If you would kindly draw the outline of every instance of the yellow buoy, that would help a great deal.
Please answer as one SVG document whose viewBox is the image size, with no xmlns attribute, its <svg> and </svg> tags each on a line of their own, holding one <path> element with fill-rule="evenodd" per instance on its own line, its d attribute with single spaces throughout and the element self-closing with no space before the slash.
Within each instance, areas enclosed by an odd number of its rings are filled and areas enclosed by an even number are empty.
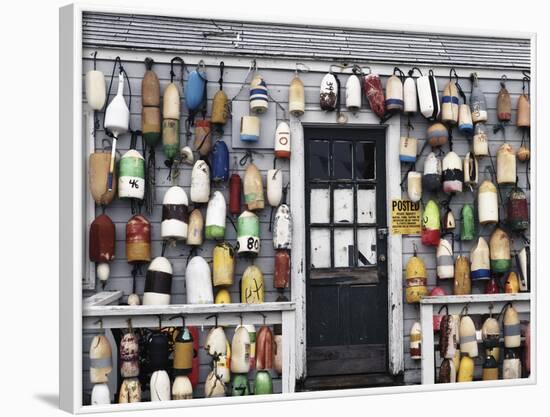
<svg viewBox="0 0 550 417">
<path fill-rule="evenodd" d="M 265 288 L 263 274 L 261 270 L 256 265 L 250 265 L 245 269 L 241 282 L 241 302 L 250 304 L 263 303 L 264 301 L 264 294 Z"/>
<path fill-rule="evenodd" d="M 233 284 L 234 271 L 235 267 L 235 257 L 234 250 L 230 243 L 226 242 L 218 243 L 213 250 L 213 286 L 228 286 Z"/>
</svg>

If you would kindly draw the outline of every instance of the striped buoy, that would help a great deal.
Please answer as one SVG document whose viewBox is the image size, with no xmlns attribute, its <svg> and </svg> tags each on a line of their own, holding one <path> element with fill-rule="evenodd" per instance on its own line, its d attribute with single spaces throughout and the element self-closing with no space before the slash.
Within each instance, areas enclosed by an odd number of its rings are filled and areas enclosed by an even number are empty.
<svg viewBox="0 0 550 417">
<path fill-rule="evenodd" d="M 489 256 L 489 248 L 486 241 L 483 237 L 479 237 L 476 245 L 472 248 L 471 253 L 471 277 L 472 281 L 486 280 L 490 279 L 491 275 Z"/>
<path fill-rule="evenodd" d="M 507 233 L 498 226 L 492 233 L 489 244 L 490 248 L 490 263 L 492 272 L 497 274 L 504 273 L 510 270 L 511 265 L 510 241 Z"/>
<path fill-rule="evenodd" d="M 118 190 L 119 198 L 133 198 L 141 200 L 144 198 L 145 190 L 145 160 L 141 154 L 135 149 L 130 149 L 124 154 L 120 160 L 119 167 Z"/>
<path fill-rule="evenodd" d="M 190 380 L 188 376 L 179 375 L 175 378 L 172 387 L 172 400 L 184 400 L 193 398 L 193 388 Z"/>
<path fill-rule="evenodd" d="M 143 137 L 148 146 L 155 147 L 161 138 L 161 121 L 160 98 L 160 85 L 159 80 L 156 74 L 152 69 L 154 62 L 152 58 L 145 58 L 146 71 L 142 79 L 141 88 L 142 103 L 141 124 Z"/>
<path fill-rule="evenodd" d="M 240 133 L 240 140 L 244 142 L 257 142 L 260 137 L 260 119 L 255 116 L 241 116 Z"/>
<path fill-rule="evenodd" d="M 430 146 L 434 147 L 438 147 L 443 145 L 448 142 L 449 134 L 448 128 L 442 123 L 437 122 L 430 125 L 427 130 L 427 136 Z"/>
<path fill-rule="evenodd" d="M 439 208 L 437 204 L 434 200 L 429 200 L 424 209 L 422 216 L 422 223 L 421 238 L 422 244 L 429 246 L 438 246 L 440 241 L 440 231 L 441 227 L 440 222 L 440 213 Z"/>
<path fill-rule="evenodd" d="M 459 156 L 455 152 L 451 151 L 443 158 L 442 166 L 443 192 L 449 193 L 462 192 L 462 187 L 464 178 L 464 174 L 462 168 L 462 163 Z"/>
<path fill-rule="evenodd" d="M 238 254 L 243 255 L 250 255 L 255 256 L 259 254 L 260 250 L 260 231 L 259 218 L 253 213 L 249 211 L 245 211 L 238 217 L 237 232 L 237 242 L 236 249 Z"/>
<path fill-rule="evenodd" d="M 399 69 L 395 68 L 393 73 L 388 79 L 386 85 L 386 95 L 385 105 L 387 110 L 391 112 L 398 112 L 403 111 L 404 107 L 403 94 L 403 85 L 401 79 L 394 73 Z"/>
<path fill-rule="evenodd" d="M 500 345 L 500 326 L 498 320 L 492 317 L 488 317 L 484 322 L 481 329 L 483 344 L 485 348 L 489 349 L 497 347 Z"/>
<path fill-rule="evenodd" d="M 414 360 L 418 360 L 422 358 L 421 351 L 421 338 L 422 340 L 421 326 L 419 322 L 414 322 L 411 327 L 410 334 L 410 357 Z"/>
<path fill-rule="evenodd" d="M 458 122 L 458 108 L 459 102 L 458 89 L 453 81 L 449 81 L 445 87 L 443 91 L 442 101 L 441 108 L 441 121 L 450 125 L 456 125 Z"/>
<path fill-rule="evenodd" d="M 417 156 L 417 139 L 413 137 L 407 136 L 401 136 L 400 141 L 399 158 L 401 162 L 408 163 L 412 163 L 416 162 Z"/>
<path fill-rule="evenodd" d="M 261 114 L 266 112 L 268 108 L 268 92 L 267 85 L 265 81 L 260 74 L 256 74 L 253 78 L 250 85 L 250 112 L 257 114 Z"/>
<path fill-rule="evenodd" d="M 507 348 L 517 348 L 521 346 L 521 335 L 520 322 L 518 314 L 515 308 L 510 304 L 506 309 L 504 316 L 504 346 Z"/>
<path fill-rule="evenodd" d="M 126 258 L 129 263 L 149 262 L 151 259 L 151 224 L 143 215 L 135 215 L 127 221 L 126 230 Z"/>
<path fill-rule="evenodd" d="M 206 239 L 223 239 L 225 235 L 226 217 L 226 202 L 223 194 L 219 191 L 215 191 L 212 196 L 208 204 L 206 215 L 205 235 Z"/>
<path fill-rule="evenodd" d="M 439 91 L 436 78 L 434 75 L 433 70 L 430 69 L 428 75 L 421 75 L 417 80 L 417 88 L 420 112 L 425 118 L 432 121 L 438 118 L 440 111 Z"/>
<path fill-rule="evenodd" d="M 441 189 L 442 169 L 441 163 L 440 159 L 436 156 L 434 152 L 430 152 L 426 158 L 424 162 L 424 170 L 423 174 L 422 183 L 423 188 L 429 191 L 437 192 Z"/>
<path fill-rule="evenodd" d="M 185 191 L 182 187 L 174 186 L 167 190 L 164 196 L 162 210 L 161 235 L 162 239 L 175 240 L 184 240 L 187 238 L 189 217 L 188 210 L 188 199 Z"/>
<path fill-rule="evenodd" d="M 460 349 L 461 353 L 466 354 L 471 358 L 474 358 L 478 356 L 478 348 L 476 336 L 476 329 L 471 317 L 466 315 L 461 318 L 459 331 Z"/>
<path fill-rule="evenodd" d="M 437 275 L 439 279 L 450 279 L 454 277 L 454 261 L 452 245 L 449 241 L 445 239 L 441 239 L 437 248 L 436 256 L 437 264 Z"/>
<path fill-rule="evenodd" d="M 289 159 L 291 154 L 290 133 L 290 129 L 289 125 L 285 122 L 280 122 L 276 129 L 275 136 L 274 151 L 275 157 L 285 159 Z"/>
<path fill-rule="evenodd" d="M 107 383 L 110 374 L 112 370 L 112 351 L 111 346 L 106 336 L 102 334 L 94 336 L 91 342 L 89 351 L 90 363 L 90 382 L 93 384 Z"/>
<path fill-rule="evenodd" d="M 146 275 L 145 285 L 143 299 L 143 305 L 166 305 L 170 304 L 173 271 L 172 266 L 167 258 L 161 256 L 154 259 L 149 266 Z"/>
</svg>

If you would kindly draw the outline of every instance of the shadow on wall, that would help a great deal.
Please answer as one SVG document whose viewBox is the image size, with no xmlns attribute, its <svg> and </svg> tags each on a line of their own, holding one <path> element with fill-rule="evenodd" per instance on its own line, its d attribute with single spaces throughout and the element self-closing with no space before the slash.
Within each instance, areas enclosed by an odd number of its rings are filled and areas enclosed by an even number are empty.
<svg viewBox="0 0 550 417">
<path fill-rule="evenodd" d="M 36 394 L 34 397 L 38 400 L 48 405 L 53 408 L 58 409 L 59 407 L 59 395 L 57 394 L 53 394 L 43 393 L 41 394 Z"/>
</svg>

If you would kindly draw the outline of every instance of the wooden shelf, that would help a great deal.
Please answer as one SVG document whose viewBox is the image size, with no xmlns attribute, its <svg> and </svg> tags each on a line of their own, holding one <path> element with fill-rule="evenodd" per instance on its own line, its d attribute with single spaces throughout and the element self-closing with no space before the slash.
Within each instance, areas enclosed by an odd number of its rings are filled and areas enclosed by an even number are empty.
<svg viewBox="0 0 550 417">
<path fill-rule="evenodd" d="M 433 296 L 428 296 L 421 299 L 420 304 L 429 305 L 459 304 L 478 303 L 491 303 L 504 302 L 525 301 L 529 301 L 531 297 L 531 293 L 518 293 L 514 294 L 502 293 L 497 294 L 483 294 L 461 295 Z"/>
</svg>

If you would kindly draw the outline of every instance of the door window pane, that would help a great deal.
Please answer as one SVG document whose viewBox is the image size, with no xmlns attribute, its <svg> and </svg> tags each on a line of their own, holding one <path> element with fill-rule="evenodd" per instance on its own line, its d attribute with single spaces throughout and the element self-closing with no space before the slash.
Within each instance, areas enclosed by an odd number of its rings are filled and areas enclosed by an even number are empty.
<svg viewBox="0 0 550 417">
<path fill-rule="evenodd" d="M 343 228 L 338 228 L 334 230 L 334 267 L 354 267 L 354 234 L 352 228 L 348 228 L 342 229 Z"/>
<path fill-rule="evenodd" d="M 359 185 L 357 192 L 357 223 L 367 223 L 371 224 L 376 223 L 376 190 L 374 186 L 368 185 Z"/>
<path fill-rule="evenodd" d="M 330 192 L 329 188 L 312 188 L 310 196 L 310 219 L 311 223 L 330 223 Z"/>
<path fill-rule="evenodd" d="M 333 215 L 335 223 L 353 223 L 354 219 L 353 218 L 354 207 L 353 194 L 353 188 L 349 187 L 343 188 L 338 188 L 334 190 L 333 196 L 334 204 L 333 202 L 334 211 Z"/>
<path fill-rule="evenodd" d="M 329 176 L 329 143 L 326 141 L 317 141 L 313 140 L 309 142 L 309 147 L 310 152 L 309 159 L 310 169 L 309 176 L 312 178 L 323 179 L 327 179 Z"/>
<path fill-rule="evenodd" d="M 310 233 L 311 251 L 310 249 L 311 268 L 328 268 L 331 266 L 330 243 L 330 230 L 328 229 L 312 228 Z"/>
<path fill-rule="evenodd" d="M 357 179 L 375 179 L 375 161 L 376 157 L 375 152 L 375 143 L 371 142 L 360 142 L 356 144 L 356 170 L 355 174 Z"/>
<path fill-rule="evenodd" d="M 360 228 L 357 232 L 357 236 L 358 252 L 357 256 L 358 260 L 358 266 L 361 267 L 367 266 L 376 265 L 376 259 L 377 255 L 376 250 L 376 228 Z"/>
<path fill-rule="evenodd" d="M 339 179 L 352 179 L 352 142 L 333 142 L 333 170 L 334 178 Z"/>
</svg>

